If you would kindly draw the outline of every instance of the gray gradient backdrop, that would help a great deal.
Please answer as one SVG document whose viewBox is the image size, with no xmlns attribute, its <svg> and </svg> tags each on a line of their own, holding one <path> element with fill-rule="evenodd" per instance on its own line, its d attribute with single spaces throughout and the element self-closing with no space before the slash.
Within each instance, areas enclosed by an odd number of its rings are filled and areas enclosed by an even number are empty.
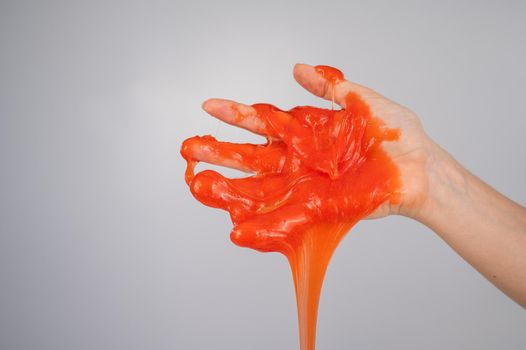
<svg viewBox="0 0 526 350">
<path fill-rule="evenodd" d="M 226 213 L 204 207 L 192 198 L 183 181 L 184 164 L 178 153 L 184 137 L 211 133 L 222 139 L 260 141 L 244 131 L 223 125 L 200 110 L 201 101 L 209 97 L 226 97 L 249 103 L 269 101 L 285 108 L 298 104 L 330 105 L 311 96 L 294 83 L 290 70 L 295 62 L 340 66 L 348 76 L 417 111 L 428 133 L 473 172 L 516 201 L 525 204 L 525 151 L 526 5 L 521 1 L 324 2 L 106 1 L 0 1 L 0 350 L 116 349 L 298 349 L 294 293 L 289 270 L 284 257 L 237 248 L 229 240 L 230 223 Z M 526 349 L 526 312 L 486 281 L 426 227 L 402 217 L 393 217 L 359 224 L 341 244 L 329 268 L 321 300 L 318 340 L 318 349 Z"/>
</svg>

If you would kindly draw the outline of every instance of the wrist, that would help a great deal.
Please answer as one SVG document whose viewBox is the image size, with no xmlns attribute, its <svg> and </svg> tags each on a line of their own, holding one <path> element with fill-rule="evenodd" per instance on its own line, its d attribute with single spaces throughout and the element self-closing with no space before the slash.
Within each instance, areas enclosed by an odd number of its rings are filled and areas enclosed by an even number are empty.
<svg viewBox="0 0 526 350">
<path fill-rule="evenodd" d="M 432 140 L 428 138 L 427 156 L 425 162 L 425 172 L 426 184 L 420 205 L 412 214 L 410 217 L 428 226 L 432 223 L 434 217 L 439 215 L 452 206 L 453 202 L 466 195 L 467 189 L 468 173 L 451 155 Z"/>
</svg>

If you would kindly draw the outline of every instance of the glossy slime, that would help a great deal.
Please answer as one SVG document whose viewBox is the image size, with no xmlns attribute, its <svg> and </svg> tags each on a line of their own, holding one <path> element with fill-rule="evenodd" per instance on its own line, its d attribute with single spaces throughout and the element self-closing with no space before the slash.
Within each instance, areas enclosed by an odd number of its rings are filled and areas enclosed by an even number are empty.
<svg viewBox="0 0 526 350">
<path fill-rule="evenodd" d="M 346 109 L 334 110 L 305 106 L 296 107 L 286 112 L 268 104 L 252 105 L 263 124 L 261 128 L 269 141 L 262 145 L 245 144 L 241 145 L 218 141 L 211 136 L 189 138 L 182 144 L 181 153 L 187 162 L 186 180 L 195 198 L 207 206 L 224 209 L 229 212 L 234 226 L 230 237 L 234 244 L 264 252 L 279 252 L 285 255 L 290 263 L 296 291 L 301 350 L 314 350 L 319 297 L 326 269 L 332 254 L 343 237 L 356 222 L 370 214 L 386 200 L 396 202 L 400 185 L 398 169 L 381 147 L 381 142 L 398 140 L 399 130 L 387 129 L 380 120 L 373 117 L 367 104 L 357 94 L 349 93 L 346 97 Z M 197 148 L 213 150 L 213 157 L 226 160 L 225 165 L 255 173 L 247 178 L 229 179 L 212 170 L 206 170 L 194 175 L 194 167 L 197 162 L 192 156 Z M 317 66 L 316 70 L 330 85 L 334 101 L 334 87 L 345 79 L 338 69 L 326 66 Z M 239 120 L 247 117 L 237 110 Z"/>
</svg>

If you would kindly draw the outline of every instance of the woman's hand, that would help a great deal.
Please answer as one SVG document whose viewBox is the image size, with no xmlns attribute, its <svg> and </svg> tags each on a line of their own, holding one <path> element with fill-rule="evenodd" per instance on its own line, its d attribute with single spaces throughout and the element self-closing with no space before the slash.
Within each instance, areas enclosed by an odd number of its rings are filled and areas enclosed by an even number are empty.
<svg viewBox="0 0 526 350">
<path fill-rule="evenodd" d="M 380 214 L 394 213 L 405 207 L 415 207 L 425 182 L 419 179 L 419 169 L 426 161 L 417 146 L 410 148 L 409 143 L 419 144 L 414 137 L 405 137 L 405 133 L 412 127 L 417 137 L 423 137 L 423 132 L 410 112 L 370 91 L 345 81 L 341 72 L 333 67 L 296 65 L 295 75 L 300 84 L 317 94 L 326 97 L 330 96 L 344 108 L 333 110 L 301 105 L 286 112 L 268 104 L 244 105 L 230 100 L 210 99 L 202 107 L 211 115 L 225 122 L 265 136 L 269 142 L 259 145 L 221 142 L 210 136 L 188 138 L 183 144 L 181 153 L 188 162 L 186 180 L 194 196 L 205 205 L 228 210 L 234 225 L 231 237 L 234 243 L 263 251 L 283 251 L 308 228 L 318 224 L 351 225 L 382 206 Z M 210 169 L 194 175 L 194 165 L 200 161 L 237 169 L 255 174 L 244 178 L 229 179 Z M 393 129 L 375 114 L 388 114 L 396 122 Z M 404 188 L 400 188 L 400 171 L 405 171 Z M 387 142 L 392 154 L 386 154 L 383 147 Z M 401 136 L 405 146 L 401 148 L 397 145 Z"/>
</svg>

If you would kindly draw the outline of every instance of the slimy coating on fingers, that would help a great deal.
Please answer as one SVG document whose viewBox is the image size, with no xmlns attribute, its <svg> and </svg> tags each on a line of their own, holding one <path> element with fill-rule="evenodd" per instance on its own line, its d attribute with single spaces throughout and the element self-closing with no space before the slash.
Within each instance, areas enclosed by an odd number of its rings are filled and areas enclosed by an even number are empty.
<svg viewBox="0 0 526 350">
<path fill-rule="evenodd" d="M 286 256 L 290 264 L 296 288 L 301 350 L 314 350 L 318 303 L 325 272 L 333 252 L 343 237 L 356 222 L 370 214 L 384 202 L 398 200 L 400 184 L 398 169 L 381 147 L 382 141 L 396 141 L 400 131 L 386 128 L 381 121 L 373 117 L 367 104 L 357 95 L 351 92 L 346 97 L 346 109 L 338 110 L 300 105 L 286 112 L 270 104 L 256 104 L 252 106 L 262 124 L 260 128 L 270 141 L 263 145 L 235 144 L 218 141 L 211 136 L 196 136 L 188 139 L 182 144 L 181 153 L 188 163 L 185 178 L 194 197 L 207 206 L 223 209 L 229 212 L 234 226 L 230 238 L 238 246 L 247 247 L 263 252 L 280 252 Z M 199 161 L 222 165 L 254 173 L 246 178 L 229 179 L 214 171 L 206 170 L 194 175 L 194 166 Z M 339 70 L 326 66 L 316 66 L 316 71 L 333 87 L 345 78 Z"/>
</svg>

